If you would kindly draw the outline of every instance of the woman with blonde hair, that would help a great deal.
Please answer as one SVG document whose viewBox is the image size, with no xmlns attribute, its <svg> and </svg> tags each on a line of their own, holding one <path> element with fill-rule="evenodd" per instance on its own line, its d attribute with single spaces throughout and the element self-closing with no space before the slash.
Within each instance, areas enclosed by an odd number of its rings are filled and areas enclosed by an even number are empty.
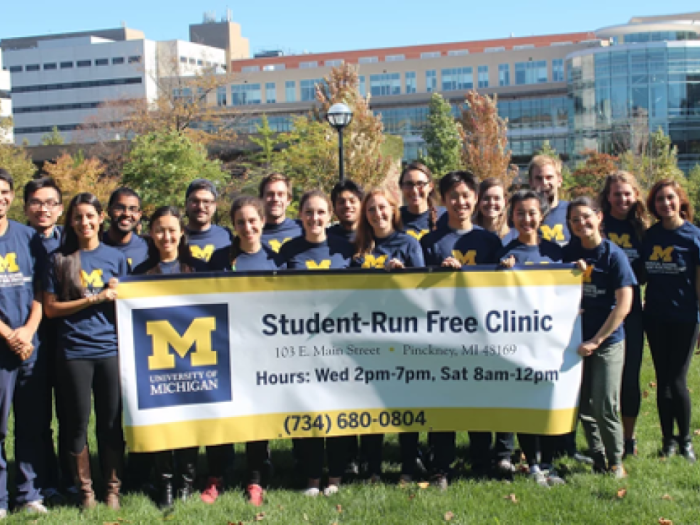
<svg viewBox="0 0 700 525">
<path fill-rule="evenodd" d="M 644 269 L 641 254 L 642 241 L 649 226 L 649 219 L 642 193 L 633 174 L 625 171 L 616 171 L 606 177 L 604 186 L 599 195 L 599 204 L 603 212 L 605 237 L 622 249 L 628 258 L 639 284 L 633 287 L 634 296 L 631 310 L 624 322 L 625 342 L 625 358 L 623 372 L 621 399 L 621 409 L 624 434 L 624 456 L 637 456 L 637 444 L 635 436 L 635 427 L 641 403 L 640 375 L 644 343 L 643 317 L 640 286 L 643 282 Z"/>
</svg>

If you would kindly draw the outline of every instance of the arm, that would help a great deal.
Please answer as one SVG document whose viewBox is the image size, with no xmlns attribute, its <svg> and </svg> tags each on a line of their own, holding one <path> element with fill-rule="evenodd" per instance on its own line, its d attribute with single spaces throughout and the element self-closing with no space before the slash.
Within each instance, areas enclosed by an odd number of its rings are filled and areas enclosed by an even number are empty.
<svg viewBox="0 0 700 525">
<path fill-rule="evenodd" d="M 620 325 L 628 314 L 632 306 L 633 294 L 632 286 L 626 286 L 615 290 L 616 303 L 607 318 L 605 322 L 592 339 L 582 342 L 578 349 L 579 355 L 588 356 L 592 354 Z"/>
<path fill-rule="evenodd" d="M 48 318 L 66 317 L 78 312 L 90 306 L 108 301 L 114 301 L 117 297 L 117 290 L 118 280 L 115 278 L 111 278 L 106 288 L 97 295 L 82 298 L 70 301 L 62 302 L 58 301 L 56 295 L 48 292 L 44 292 L 44 307 Z"/>
</svg>

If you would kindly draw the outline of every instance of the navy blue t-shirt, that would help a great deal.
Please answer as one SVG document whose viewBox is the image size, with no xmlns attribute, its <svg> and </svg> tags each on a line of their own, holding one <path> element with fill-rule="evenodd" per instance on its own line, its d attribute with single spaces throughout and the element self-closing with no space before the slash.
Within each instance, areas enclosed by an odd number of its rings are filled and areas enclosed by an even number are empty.
<svg viewBox="0 0 700 525">
<path fill-rule="evenodd" d="M 8 219 L 8 226 L 6 231 L 0 238 L 0 319 L 12 329 L 20 328 L 27 323 L 34 303 L 35 293 L 38 289 L 40 276 L 37 272 L 38 262 L 44 252 L 43 246 L 37 233 L 31 228 Z M 9 349 L 5 340 L 0 337 L 0 363 L 7 367 L 17 365 L 22 362 L 19 357 Z M 28 361 L 34 361 L 37 355 L 38 339 L 36 333 L 32 340 L 35 349 Z"/>
<path fill-rule="evenodd" d="M 563 258 L 563 250 L 558 244 L 548 241 L 542 240 L 536 245 L 527 245 L 516 239 L 508 244 L 500 253 L 497 259 L 502 260 L 507 258 L 513 256 L 517 265 L 533 265 L 554 263 L 561 262 Z"/>
<path fill-rule="evenodd" d="M 356 236 L 357 230 L 348 230 L 344 228 L 341 224 L 335 224 L 327 229 L 327 234 L 336 236 L 342 238 L 350 243 L 354 243 Z"/>
<path fill-rule="evenodd" d="M 637 234 L 633 226 L 629 221 L 617 219 L 609 214 L 604 215 L 604 231 L 607 238 L 612 242 L 622 249 L 630 262 L 638 282 L 642 284 L 644 273 L 644 263 L 641 257 L 642 243 Z M 634 288 L 634 293 L 633 310 L 640 313 L 642 307 L 640 287 L 639 284 Z"/>
<path fill-rule="evenodd" d="M 142 275 L 146 274 L 150 271 L 157 265 L 160 271 L 160 274 L 181 274 L 181 268 L 180 261 L 176 258 L 175 260 L 166 262 L 161 261 L 155 262 L 151 260 L 147 260 L 134 268 L 131 273 L 135 275 Z M 197 273 L 210 271 L 206 262 L 199 259 L 193 259 L 189 264 L 193 272 L 197 272 Z"/>
<path fill-rule="evenodd" d="M 264 245 L 270 248 L 276 253 L 280 253 L 281 246 L 293 239 L 302 236 L 304 232 L 300 221 L 285 218 L 283 222 L 279 224 L 265 224 L 262 233 L 261 240 Z"/>
<path fill-rule="evenodd" d="M 339 237 L 329 237 L 321 243 L 313 243 L 308 241 L 303 237 L 298 237 L 289 241 L 282 246 L 277 258 L 280 269 L 303 269 L 308 270 L 331 269 L 340 269 L 349 267 L 353 253 L 353 246 Z"/>
<path fill-rule="evenodd" d="M 607 239 L 603 239 L 600 245 L 591 250 L 586 249 L 579 243 L 573 243 L 564 247 L 564 262 L 573 262 L 582 259 L 588 264 L 583 280 L 582 308 L 584 312 L 582 317 L 583 325 L 583 339 L 588 340 L 594 337 L 598 331 L 602 327 L 616 303 L 615 293 L 619 288 L 636 286 L 637 282 L 628 259 L 622 250 L 613 243 Z M 604 341 L 611 344 L 624 340 L 624 330 L 622 322 L 619 327 Z"/>
<path fill-rule="evenodd" d="M 231 271 L 245 272 L 250 271 L 277 270 L 278 267 L 276 259 L 277 255 L 268 247 L 263 245 L 259 251 L 254 253 L 241 252 L 236 258 L 235 265 L 231 267 Z"/>
<path fill-rule="evenodd" d="M 51 255 L 60 246 L 63 230 L 62 226 L 56 225 L 52 228 L 52 231 L 50 235 L 46 236 L 42 234 L 38 234 L 41 240 L 47 255 Z"/>
<path fill-rule="evenodd" d="M 228 229 L 212 224 L 210 228 L 204 231 L 196 231 L 186 230 L 187 238 L 191 253 L 194 258 L 206 261 L 209 271 L 223 271 L 229 267 L 229 258 L 232 235 Z"/>
<path fill-rule="evenodd" d="M 453 257 L 462 263 L 462 267 L 474 265 L 494 263 L 498 261 L 497 255 L 502 249 L 501 240 L 494 234 L 474 225 L 470 231 L 462 233 L 447 227 L 438 228 L 424 236 L 421 241 L 426 266 L 441 266 L 444 260 L 449 257 Z"/>
<path fill-rule="evenodd" d="M 352 263 L 352 267 L 371 268 L 385 268 L 386 264 L 392 259 L 396 259 L 402 262 L 406 268 L 419 268 L 425 266 L 422 250 L 419 242 L 413 237 L 403 232 L 397 231 L 385 238 L 375 238 L 375 247 L 371 254 L 354 257 Z"/>
<path fill-rule="evenodd" d="M 429 222 L 430 216 L 430 209 L 420 214 L 414 214 L 409 211 L 407 206 L 400 207 L 400 214 L 404 232 L 419 240 L 430 231 L 430 226 Z M 437 228 L 446 227 L 448 218 L 445 207 L 440 206 L 435 207 L 438 215 Z"/>
<path fill-rule="evenodd" d="M 71 315 L 57 318 L 59 337 L 58 348 L 66 359 L 97 359 L 117 356 L 117 338 L 115 320 L 115 306 L 113 302 L 103 302 L 103 303 L 91 305 Z M 127 260 L 123 253 L 100 242 L 98 247 L 91 251 L 80 250 L 81 281 L 84 289 L 84 297 L 98 295 L 106 286 L 111 278 L 126 276 L 129 270 Z M 58 296 L 61 287 L 56 274 L 55 259 L 54 255 L 46 284 L 46 291 Z"/>
<path fill-rule="evenodd" d="M 558 243 L 561 247 L 570 242 L 570 232 L 566 220 L 567 209 L 570 202 L 560 200 L 557 206 L 551 209 L 544 219 L 540 227 L 540 231 L 542 239 Z"/>
<path fill-rule="evenodd" d="M 519 233 L 516 229 L 511 227 L 506 235 L 504 235 L 501 239 L 502 244 L 505 248 L 511 242 L 519 237 Z"/>
<path fill-rule="evenodd" d="M 63 232 L 63 228 L 56 224 L 49 235 L 45 235 L 37 232 L 42 244 L 43 248 L 41 255 L 37 260 L 36 273 L 39 277 L 39 285 L 43 287 L 44 283 L 44 277 L 49 269 L 51 255 L 59 248 Z M 39 358 L 47 358 L 49 352 L 55 355 L 55 348 L 58 340 L 56 319 L 50 319 L 44 315 L 41 321 L 38 332 L 39 341 L 41 346 L 39 350 Z"/>
<path fill-rule="evenodd" d="M 124 244 L 116 243 L 112 242 L 108 232 L 104 232 L 102 239 L 102 242 L 107 245 L 116 248 L 124 254 L 131 270 L 132 270 L 148 259 L 149 253 L 148 244 L 145 240 L 134 233 L 132 233 L 129 242 Z"/>
<path fill-rule="evenodd" d="M 668 230 L 658 223 L 649 228 L 642 245 L 642 259 L 645 265 L 647 280 L 644 309 L 647 314 L 681 322 L 696 323 L 700 321 L 698 309 L 698 298 L 696 292 L 696 271 L 700 261 L 700 229 L 686 221 L 682 226 L 674 230 Z"/>
</svg>

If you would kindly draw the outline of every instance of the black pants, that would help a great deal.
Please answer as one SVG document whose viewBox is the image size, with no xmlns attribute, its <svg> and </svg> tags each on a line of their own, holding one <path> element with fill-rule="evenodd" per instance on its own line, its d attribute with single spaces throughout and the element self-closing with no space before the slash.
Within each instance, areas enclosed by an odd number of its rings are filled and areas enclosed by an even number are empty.
<svg viewBox="0 0 700 525">
<path fill-rule="evenodd" d="M 560 436 L 530 434 L 518 433 L 518 440 L 523 453 L 525 456 L 529 466 L 533 466 L 538 464 L 537 454 L 540 453 L 540 461 L 542 464 L 553 465 L 554 456 L 561 438 Z"/>
<path fill-rule="evenodd" d="M 343 475 L 348 459 L 348 443 L 349 439 L 356 439 L 356 436 L 339 436 L 341 437 L 321 438 L 306 438 L 299 441 L 299 445 L 302 451 L 305 462 L 306 477 L 309 479 L 318 479 L 322 478 L 324 459 L 324 448 L 328 464 L 328 474 L 330 478 L 339 478 Z"/>
<path fill-rule="evenodd" d="M 221 445 L 216 445 L 205 447 L 206 453 L 209 477 L 219 478 L 223 478 L 226 473 L 227 468 L 232 467 L 235 459 L 235 450 L 232 444 L 225 444 Z"/>
<path fill-rule="evenodd" d="M 471 461 L 473 468 L 480 469 L 486 469 L 490 467 L 493 459 L 497 461 L 505 459 L 510 460 L 514 447 L 514 433 L 496 433 L 493 451 L 491 449 L 493 441 L 493 433 L 489 432 L 469 432 Z"/>
<path fill-rule="evenodd" d="M 261 485 L 263 473 L 266 469 L 265 466 L 270 460 L 269 445 L 269 441 L 255 441 L 246 443 L 246 455 L 248 474 L 248 483 Z"/>
<path fill-rule="evenodd" d="M 639 414 L 641 403 L 640 372 L 642 363 L 644 342 L 644 330 L 643 315 L 641 311 L 633 311 L 627 317 L 624 323 L 625 339 L 625 357 L 622 382 L 621 395 L 621 413 L 623 417 L 632 417 L 636 418 Z"/>
<path fill-rule="evenodd" d="M 96 434 L 99 447 L 106 447 L 122 451 L 124 446 L 118 362 L 117 356 L 97 359 L 75 359 L 71 360 L 59 359 L 59 364 L 61 371 L 60 381 L 61 395 L 58 400 L 63 405 L 62 412 L 66 417 L 66 443 L 71 454 L 79 454 L 87 444 L 87 432 L 91 412 L 93 395 L 96 418 Z"/>
<path fill-rule="evenodd" d="M 384 434 L 369 434 L 367 435 L 362 435 L 360 439 L 360 448 L 362 457 L 367 464 L 367 468 L 369 476 L 381 476 L 382 470 Z M 352 454 L 353 450 L 351 446 L 349 453 Z M 350 458 L 352 461 L 353 457 L 351 454 Z"/>
<path fill-rule="evenodd" d="M 399 438 L 401 462 L 401 474 L 407 476 L 414 476 L 416 468 L 416 459 L 419 454 L 418 448 L 419 440 L 419 433 L 411 432 L 399 433 Z"/>
<path fill-rule="evenodd" d="M 698 324 L 673 321 L 646 314 L 644 318 L 644 324 L 650 348 L 657 379 L 657 405 L 663 438 L 668 441 L 674 437 L 674 423 L 677 424 L 681 442 L 691 441 L 690 424 L 691 403 L 687 385 L 687 376 L 697 337 Z"/>
<path fill-rule="evenodd" d="M 456 432 L 431 432 L 429 435 L 429 441 L 433 450 L 433 456 L 431 468 L 431 475 L 447 476 L 450 472 L 451 466 L 456 457 Z"/>
</svg>

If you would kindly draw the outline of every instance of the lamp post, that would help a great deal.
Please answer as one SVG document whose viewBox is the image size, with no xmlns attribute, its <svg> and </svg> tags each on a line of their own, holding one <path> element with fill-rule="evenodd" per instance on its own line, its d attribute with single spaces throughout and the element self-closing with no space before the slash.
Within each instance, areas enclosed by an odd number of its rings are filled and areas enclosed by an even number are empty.
<svg viewBox="0 0 700 525">
<path fill-rule="evenodd" d="M 343 129 L 351 123 L 353 116 L 352 110 L 345 103 L 336 103 L 330 107 L 326 115 L 326 119 L 330 125 L 337 130 L 339 139 L 339 177 L 340 183 L 344 181 L 343 137 Z"/>
</svg>

